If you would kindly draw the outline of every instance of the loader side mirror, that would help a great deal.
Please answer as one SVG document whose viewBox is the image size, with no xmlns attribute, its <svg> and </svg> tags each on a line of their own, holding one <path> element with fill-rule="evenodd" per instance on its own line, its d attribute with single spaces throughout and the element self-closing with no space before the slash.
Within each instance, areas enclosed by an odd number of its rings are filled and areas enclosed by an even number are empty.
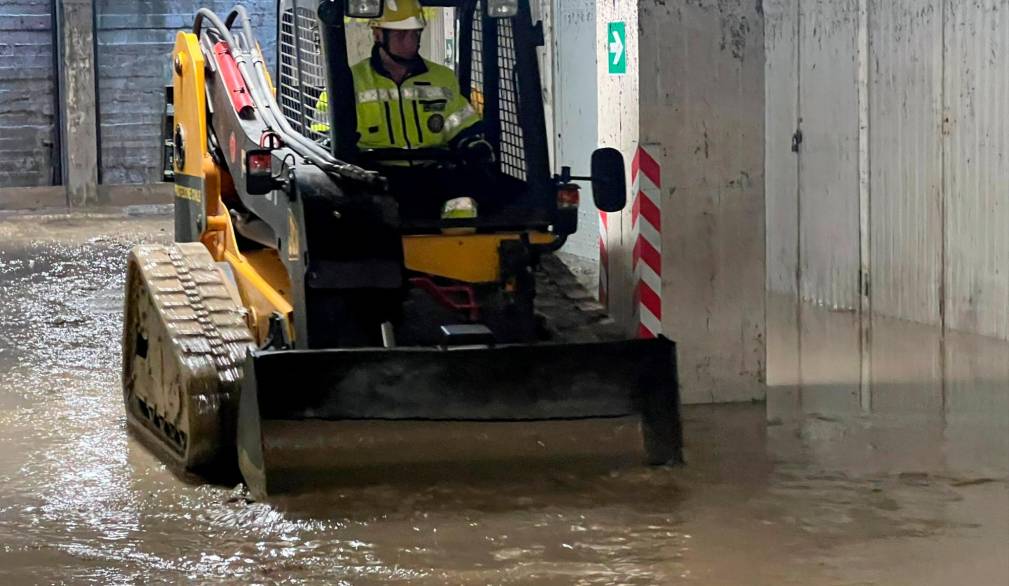
<svg viewBox="0 0 1009 586">
<path fill-rule="evenodd" d="M 384 9 L 385 0 L 347 0 L 346 3 L 345 13 L 347 17 L 354 18 L 369 19 L 378 18 L 382 16 Z"/>
<path fill-rule="evenodd" d="M 626 190 L 625 164 L 622 154 L 614 148 L 600 148 L 593 152 L 591 160 L 591 176 L 594 201 L 597 208 L 605 212 L 618 212 L 624 209 L 627 197 Z"/>
<path fill-rule="evenodd" d="M 246 153 L 245 167 L 246 173 L 246 191 L 252 195 L 266 195 L 278 187 L 278 182 L 273 174 L 273 158 L 270 150 L 251 150 Z"/>
</svg>

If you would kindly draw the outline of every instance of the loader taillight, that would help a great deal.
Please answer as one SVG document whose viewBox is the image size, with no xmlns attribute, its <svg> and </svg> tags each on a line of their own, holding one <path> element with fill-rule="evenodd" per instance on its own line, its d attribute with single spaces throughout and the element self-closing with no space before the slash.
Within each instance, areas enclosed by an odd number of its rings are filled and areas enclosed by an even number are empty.
<svg viewBox="0 0 1009 586">
<path fill-rule="evenodd" d="M 246 191 L 253 195 L 265 195 L 278 187 L 278 182 L 273 175 L 273 163 L 271 150 L 255 150 L 246 152 Z"/>
<path fill-rule="evenodd" d="M 557 196 L 557 204 L 559 209 L 578 208 L 580 200 L 580 190 L 578 186 L 573 184 L 568 184 L 560 187 Z"/>
<path fill-rule="evenodd" d="M 248 172 L 253 173 L 272 172 L 272 154 L 268 152 L 260 152 L 250 153 L 248 159 Z"/>
</svg>

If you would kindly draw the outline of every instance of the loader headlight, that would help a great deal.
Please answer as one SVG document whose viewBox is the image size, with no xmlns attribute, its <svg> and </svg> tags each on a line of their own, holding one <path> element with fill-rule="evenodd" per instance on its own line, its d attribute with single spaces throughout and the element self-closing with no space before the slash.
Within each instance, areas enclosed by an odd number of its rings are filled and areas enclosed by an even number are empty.
<svg viewBox="0 0 1009 586">
<path fill-rule="evenodd" d="M 384 5 L 384 0 L 347 0 L 346 11 L 346 16 L 353 18 L 358 18 L 367 19 L 378 18 L 382 16 Z"/>
<path fill-rule="evenodd" d="M 460 197 L 446 201 L 443 205 L 441 219 L 474 219 L 478 217 L 478 208 L 477 203 L 473 198 L 467 197 Z"/>
<path fill-rule="evenodd" d="M 495 18 L 507 18 L 514 17 L 518 11 L 518 0 L 488 0 L 487 8 L 488 10 L 488 15 Z"/>
</svg>

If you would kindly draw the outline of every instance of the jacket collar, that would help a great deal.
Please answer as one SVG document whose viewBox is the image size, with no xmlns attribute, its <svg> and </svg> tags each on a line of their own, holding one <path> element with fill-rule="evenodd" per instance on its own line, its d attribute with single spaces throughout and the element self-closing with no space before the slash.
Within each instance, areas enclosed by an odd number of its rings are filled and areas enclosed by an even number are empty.
<svg viewBox="0 0 1009 586">
<path fill-rule="evenodd" d="M 383 62 L 380 52 L 380 48 L 377 44 L 373 46 L 370 62 L 373 69 L 380 75 L 394 81 L 391 74 L 386 68 Z M 416 60 L 408 66 L 407 74 L 403 81 L 415 76 L 428 72 L 428 68 L 424 59 L 418 56 Z"/>
</svg>

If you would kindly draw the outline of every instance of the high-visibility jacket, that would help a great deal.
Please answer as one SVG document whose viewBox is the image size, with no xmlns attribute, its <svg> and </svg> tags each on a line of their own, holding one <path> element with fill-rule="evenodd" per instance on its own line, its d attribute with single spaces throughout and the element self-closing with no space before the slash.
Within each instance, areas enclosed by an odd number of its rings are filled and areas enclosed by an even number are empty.
<svg viewBox="0 0 1009 586">
<path fill-rule="evenodd" d="M 401 84 L 397 85 L 386 71 L 376 48 L 371 57 L 352 67 L 356 98 L 359 140 L 358 147 L 364 149 L 393 148 L 406 149 L 447 147 L 481 122 L 481 117 L 461 93 L 456 75 L 448 68 L 423 59 L 419 60 Z M 328 110 L 328 95 L 324 92 L 319 99 L 315 109 L 321 114 Z M 312 130 L 319 133 L 329 132 L 328 123 L 312 124 Z"/>
</svg>

